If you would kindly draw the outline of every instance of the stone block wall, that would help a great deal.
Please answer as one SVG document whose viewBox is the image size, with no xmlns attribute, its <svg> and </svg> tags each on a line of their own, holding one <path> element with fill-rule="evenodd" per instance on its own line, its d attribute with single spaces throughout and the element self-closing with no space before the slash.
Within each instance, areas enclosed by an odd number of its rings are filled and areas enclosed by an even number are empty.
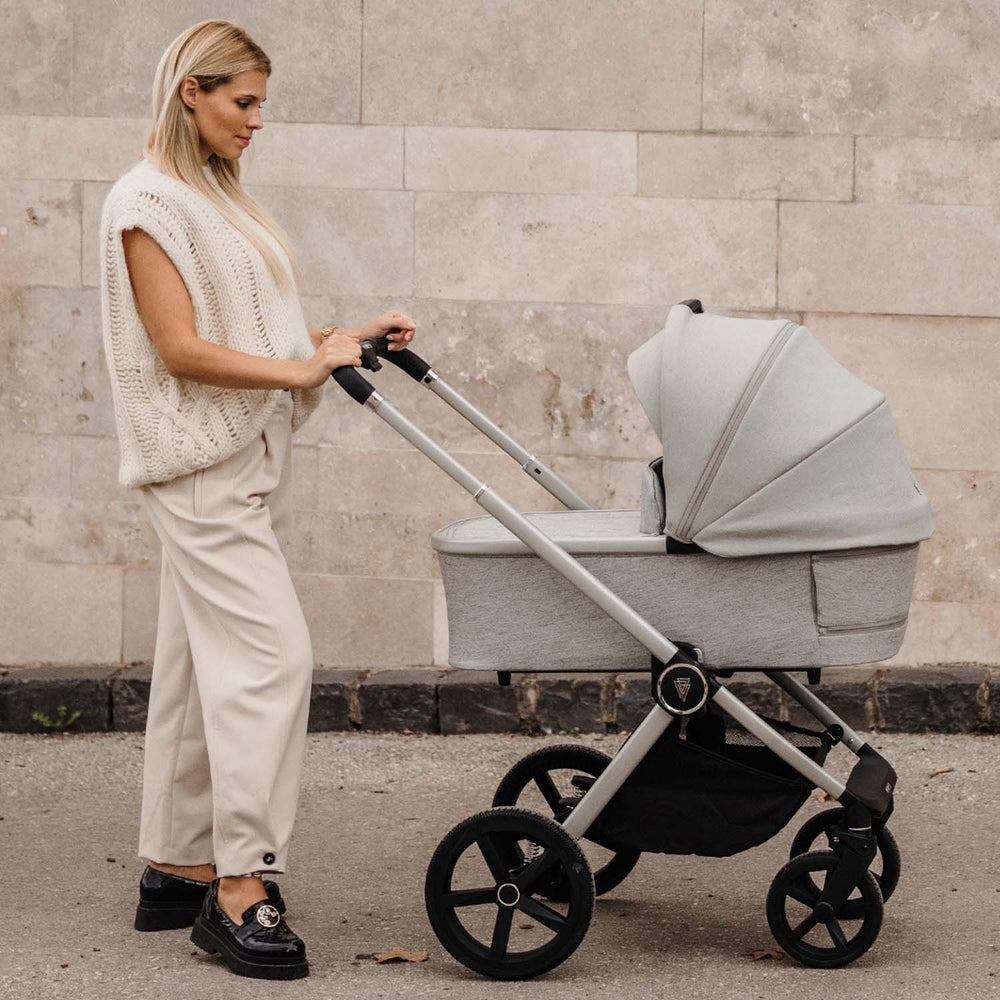
<svg viewBox="0 0 1000 1000">
<path fill-rule="evenodd" d="M 908 456 L 933 504 L 937 534 L 923 547 L 911 626 L 896 665 L 1000 661 L 1000 171 L 1000 10 L 992 0 L 914 4 L 903 0 L 777 3 L 760 0 L 567 0 L 542 4 L 529 0 L 277 0 L 271 4 L 161 5 L 45 0 L 5 5 L 0 135 L 0 664 L 121 664 L 152 657 L 160 547 L 135 494 L 116 485 L 118 452 L 100 329 L 97 223 L 107 188 L 138 158 L 149 127 L 149 92 L 159 54 L 180 31 L 204 17 L 225 16 L 246 28 L 274 60 L 261 129 L 243 158 L 244 182 L 291 232 L 305 276 L 308 324 L 354 325 L 396 307 L 418 320 L 417 348 L 459 390 L 600 506 L 636 506 L 641 467 L 658 449 L 625 375 L 625 357 L 660 328 L 672 302 L 698 296 L 710 311 L 793 318 L 806 324 L 839 360 L 890 397 Z M 298 530 L 288 554 L 313 635 L 317 662 L 333 669 L 407 668 L 447 662 L 446 607 L 429 536 L 438 525 L 481 511 L 460 488 L 332 384 L 321 407 L 295 437 Z M 434 398 L 387 370 L 376 377 L 388 397 L 523 510 L 557 506 L 502 454 Z"/>
</svg>

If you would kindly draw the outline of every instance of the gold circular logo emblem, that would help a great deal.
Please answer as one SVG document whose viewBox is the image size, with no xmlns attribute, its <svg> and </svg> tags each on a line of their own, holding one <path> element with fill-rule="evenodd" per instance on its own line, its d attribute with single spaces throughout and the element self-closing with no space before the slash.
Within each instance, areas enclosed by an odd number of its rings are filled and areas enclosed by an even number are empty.
<svg viewBox="0 0 1000 1000">
<path fill-rule="evenodd" d="M 277 926 L 280 916 L 276 908 L 270 904 L 264 904 L 257 909 L 256 914 L 256 921 L 264 927 L 270 928 Z"/>
</svg>

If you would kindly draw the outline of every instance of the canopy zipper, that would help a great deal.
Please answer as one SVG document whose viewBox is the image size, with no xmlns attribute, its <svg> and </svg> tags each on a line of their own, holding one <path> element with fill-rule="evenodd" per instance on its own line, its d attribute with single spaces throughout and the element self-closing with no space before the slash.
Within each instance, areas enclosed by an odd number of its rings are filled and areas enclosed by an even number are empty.
<svg viewBox="0 0 1000 1000">
<path fill-rule="evenodd" d="M 794 321 L 787 321 L 775 337 L 768 349 L 759 361 L 727 423 L 688 503 L 677 526 L 676 535 L 679 540 L 690 542 L 688 535 L 701 506 L 745 414 L 778 356 L 798 326 Z"/>
</svg>

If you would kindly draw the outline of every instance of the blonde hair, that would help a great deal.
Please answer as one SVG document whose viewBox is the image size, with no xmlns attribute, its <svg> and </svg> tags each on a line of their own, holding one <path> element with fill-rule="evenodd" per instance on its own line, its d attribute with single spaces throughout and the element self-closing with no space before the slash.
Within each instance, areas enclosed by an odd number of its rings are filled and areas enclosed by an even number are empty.
<svg viewBox="0 0 1000 1000">
<path fill-rule="evenodd" d="M 281 291 L 288 292 L 294 283 L 295 293 L 300 294 L 301 277 L 288 235 L 263 207 L 245 191 L 240 182 L 240 161 L 211 154 L 207 164 L 220 189 L 215 188 L 205 176 L 199 152 L 199 132 L 193 116 L 180 95 L 181 83 L 189 76 L 194 76 L 203 91 L 210 92 L 244 71 L 259 70 L 269 77 L 272 67 L 269 58 L 244 30 L 226 19 L 208 19 L 195 24 L 176 37 L 163 54 L 156 69 L 152 97 L 154 127 L 144 145 L 143 158 L 150 161 L 159 169 L 195 189 L 212 203 L 229 223 L 249 240 L 260 252 Z M 232 209 L 237 206 L 269 232 L 288 256 L 292 270 L 291 276 L 272 247 Z"/>
</svg>

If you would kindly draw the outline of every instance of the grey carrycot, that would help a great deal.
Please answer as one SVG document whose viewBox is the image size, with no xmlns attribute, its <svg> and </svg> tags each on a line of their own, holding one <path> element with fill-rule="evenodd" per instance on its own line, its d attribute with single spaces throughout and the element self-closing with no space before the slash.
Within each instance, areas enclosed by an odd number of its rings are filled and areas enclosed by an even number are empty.
<svg viewBox="0 0 1000 1000">
<path fill-rule="evenodd" d="M 840 367 L 805 328 L 789 321 L 736 319 L 693 311 L 686 303 L 672 307 L 665 328 L 629 357 L 629 375 L 664 449 L 644 472 L 639 509 L 547 511 L 526 516 L 665 635 L 695 645 L 713 666 L 739 668 L 825 666 L 874 662 L 894 656 L 903 640 L 913 587 L 919 542 L 931 534 L 930 508 L 906 464 L 885 396 Z M 592 602 L 490 516 L 456 521 L 433 534 L 446 593 L 452 666 L 464 668 L 543 671 L 647 670 L 650 654 L 627 631 L 606 616 L 594 616 Z"/>
<path fill-rule="evenodd" d="M 706 313 L 696 299 L 672 307 L 664 328 L 629 357 L 629 376 L 663 447 L 644 472 L 638 509 L 598 510 L 449 386 L 428 363 L 409 350 L 391 351 L 382 340 L 362 343 L 362 366 L 376 372 L 387 359 L 467 418 L 568 509 L 524 514 L 515 509 L 394 408 L 352 365 L 333 370 L 334 379 L 460 484 L 489 515 L 461 520 L 434 532 L 447 599 L 452 666 L 493 670 L 503 685 L 515 671 L 648 671 L 652 707 L 612 757 L 585 745 L 545 745 L 514 764 L 496 787 L 490 808 L 464 819 L 442 838 L 428 865 L 424 889 L 429 922 L 446 951 L 470 969 L 499 980 L 533 977 L 562 963 L 584 939 L 598 895 L 611 891 L 631 872 L 642 852 L 727 856 L 752 848 L 781 831 L 817 787 L 835 804 L 804 822 L 766 896 L 767 923 L 783 951 L 805 965 L 828 968 L 850 964 L 873 945 L 900 872 L 900 853 L 888 826 L 897 776 L 888 761 L 813 692 L 824 666 L 866 663 L 894 656 L 905 632 L 920 542 L 931 534 L 930 509 L 905 460 L 885 397 L 843 369 L 800 324 L 783 320 L 739 319 Z M 756 714 L 723 682 L 737 670 L 759 670 L 822 725 L 814 730 Z M 845 783 L 824 768 L 827 753 L 839 744 L 857 758 Z"/>
</svg>

